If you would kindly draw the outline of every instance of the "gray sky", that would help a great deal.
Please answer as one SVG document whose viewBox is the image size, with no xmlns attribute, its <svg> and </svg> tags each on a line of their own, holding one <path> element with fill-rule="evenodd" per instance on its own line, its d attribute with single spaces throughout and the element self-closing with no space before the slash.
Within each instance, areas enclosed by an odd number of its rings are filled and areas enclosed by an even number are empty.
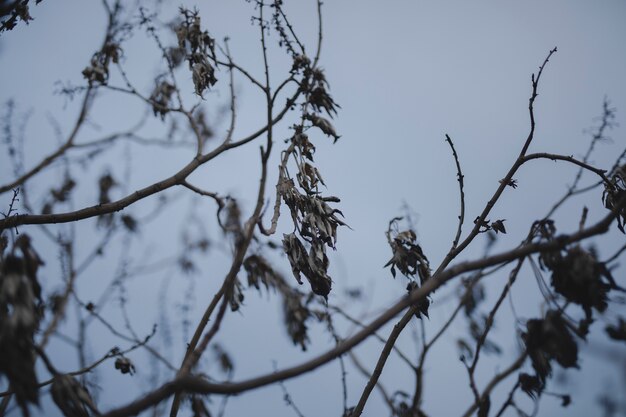
<svg viewBox="0 0 626 417">
<path fill-rule="evenodd" d="M 419 240 L 433 265 L 437 265 L 449 247 L 455 232 L 458 209 L 458 189 L 452 157 L 443 137 L 447 132 L 454 140 L 465 173 L 468 229 L 518 154 L 529 128 L 527 107 L 532 75 L 553 47 L 559 47 L 542 76 L 536 108 L 537 134 L 531 150 L 582 156 L 590 137 L 582 131 L 597 123 L 604 97 L 608 97 L 622 126 L 626 107 L 626 2 L 543 1 L 389 1 L 326 0 L 324 7 L 324 38 L 321 63 L 330 84 L 332 96 L 343 107 L 333 123 L 342 137 L 334 146 L 326 137 L 315 137 L 316 160 L 330 193 L 342 198 L 340 207 L 353 230 L 341 229 L 336 253 L 330 254 L 335 290 L 329 301 L 343 304 L 341 289 L 359 286 L 372 295 L 369 312 L 377 312 L 404 294 L 404 277 L 393 278 L 383 267 L 391 255 L 383 235 L 389 219 L 402 213 L 405 202 L 413 212 Z M 35 21 L 0 36 L 0 101 L 14 98 L 22 110 L 34 110 L 27 131 L 27 166 L 31 166 L 57 144 L 48 119 L 52 114 L 66 133 L 74 120 L 77 103 L 53 94 L 56 81 L 81 83 L 81 71 L 101 41 L 105 20 L 99 1 L 45 1 L 31 9 Z M 227 316 L 219 342 L 230 349 L 236 361 L 236 380 L 270 371 L 274 360 L 279 368 L 299 362 L 332 346 L 330 337 L 315 325 L 311 350 L 304 353 L 290 346 L 278 321 L 280 313 L 274 298 L 249 293 L 244 312 Z M 526 166 L 518 175 L 519 189 L 508 189 L 490 217 L 507 219 L 507 236 L 498 243 L 501 250 L 519 243 L 534 219 L 541 217 L 563 192 L 576 171 L 568 166 L 538 161 Z M 425 410 L 430 415 L 460 415 L 471 397 L 466 377 L 453 341 L 466 333 L 466 325 L 459 320 L 433 355 L 427 371 Z M 254 7 L 243 1 L 209 1 L 200 6 L 203 24 L 218 41 L 228 35 L 235 60 L 261 77 L 262 73 L 257 28 L 249 23 Z M 254 145 L 218 159 L 192 176 L 193 182 L 215 191 L 234 193 L 250 211 L 258 181 L 258 146 Z M 340 415 L 341 395 L 338 365 L 332 364 L 286 384 L 291 395 L 305 415 Z M 621 382 L 618 373 L 595 355 L 584 355 L 581 372 L 567 372 L 573 381 L 565 387 L 551 386 L 551 392 L 572 391 L 578 416 L 598 414 L 595 398 L 600 388 Z M 133 156 L 133 172 L 128 191 L 168 176 L 189 159 L 190 151 L 151 151 Z M 124 47 L 128 74 L 145 93 L 151 90 L 159 54 L 140 31 Z M 141 110 L 136 100 L 107 93 L 89 121 L 106 132 L 127 127 Z M 279 387 L 261 389 L 231 400 L 227 415 L 294 415 L 283 403 Z M 128 292 L 138 306 L 137 325 L 149 330 L 157 312 L 154 301 L 168 272 L 135 281 Z M 240 77 L 236 82 L 239 99 L 237 137 L 255 130 L 263 120 L 262 97 Z M 144 234 L 142 243 L 160 253 L 175 253 L 175 228 L 184 223 L 189 204 L 175 204 L 168 226 Z M 306 44 L 313 49 L 317 33 L 314 1 L 286 1 L 286 9 Z M 204 265 L 210 277 L 203 276 L 195 283 L 195 323 L 226 266 L 226 256 L 218 252 Z M 532 272 L 527 270 L 513 293 L 513 301 L 522 319 L 539 315 L 539 300 Z M 495 331 L 503 337 L 504 359 L 484 361 L 480 373 L 482 384 L 515 353 L 514 327 L 508 307 Z M 590 198 L 565 207 L 557 224 L 564 232 L 576 227 L 583 203 L 589 207 L 590 222 L 605 214 L 597 191 Z M 107 370 L 101 381 L 113 380 L 120 391 L 101 393 L 103 409 L 133 398 L 132 381 Z M 381 377 L 388 390 L 413 390 L 413 376 L 393 358 Z M 613 143 L 601 144 L 592 162 L 607 169 L 624 146 L 624 127 L 612 130 Z M 430 321 L 426 321 L 427 334 L 433 334 L 453 308 L 452 303 L 438 305 L 436 294 Z M 187 280 L 171 275 L 168 290 L 172 307 L 186 295 Z M 216 122 L 227 99 L 226 90 L 207 96 L 206 105 Z M 353 369 L 349 376 L 349 404 L 355 404 L 366 381 Z M 545 397 L 539 415 L 573 415 L 555 399 Z M 382 346 L 371 341 L 356 350 L 371 369 Z M 291 66 L 278 51 L 271 54 L 274 81 Z M 96 294 L 101 284 L 97 271 L 78 287 L 86 294 Z M 374 393 L 364 415 L 385 415 L 386 410 L 378 394 Z M 623 241 L 623 234 L 612 233 L 599 247 L 604 256 Z M 487 290 L 499 291 L 507 274 L 490 277 Z M 407 328 L 398 345 L 412 353 L 411 330 Z M 94 171 L 118 166 L 119 151 Z M 12 176 L 2 154 L 0 173 L 3 183 Z M 177 3 L 164 6 L 163 22 L 174 16 Z M 93 204 L 94 196 L 84 191 L 75 204 Z M 214 207 L 205 203 L 197 209 L 208 218 L 214 214 Z M 479 241 L 469 248 L 468 256 L 478 256 L 482 248 Z M 288 216 L 282 216 L 281 231 L 288 232 L 292 226 Z M 136 379 L 144 382 L 149 373 L 140 369 Z M 111 346 L 94 347 L 94 357 Z M 93 128 L 86 130 L 84 140 L 97 133 Z M 363 306 L 347 306 L 357 315 Z M 286 123 L 278 137 L 287 138 Z M 290 272 L 285 259 L 278 267 Z M 45 191 L 45 180 L 34 187 Z M 164 127 L 155 121 L 154 132 Z M 226 72 L 217 77 L 226 82 Z"/>
</svg>

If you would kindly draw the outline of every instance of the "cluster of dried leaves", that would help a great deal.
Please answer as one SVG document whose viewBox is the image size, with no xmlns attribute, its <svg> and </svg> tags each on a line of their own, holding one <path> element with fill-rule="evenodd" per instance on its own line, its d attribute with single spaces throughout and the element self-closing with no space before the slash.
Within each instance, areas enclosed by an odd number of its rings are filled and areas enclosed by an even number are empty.
<svg viewBox="0 0 626 417">
<path fill-rule="evenodd" d="M 551 271 L 551 284 L 554 291 L 562 296 L 569 302 L 580 305 L 585 312 L 587 320 L 591 321 L 593 317 L 592 308 L 602 313 L 607 309 L 608 295 L 611 290 L 624 290 L 617 285 L 606 264 L 598 261 L 594 252 L 585 250 L 581 246 L 577 245 L 562 251 L 542 253 L 540 259 L 542 266 Z"/>
<path fill-rule="evenodd" d="M 184 53 L 184 59 L 188 60 L 189 68 L 192 73 L 192 78 L 195 88 L 196 94 L 202 96 L 203 92 L 217 82 L 215 75 L 215 68 L 211 62 L 216 62 L 215 51 L 215 40 L 209 36 L 208 31 L 201 29 L 201 19 L 197 10 L 192 11 L 182 8 L 181 13 L 183 19 L 180 25 L 176 29 L 179 50 Z"/>
<path fill-rule="evenodd" d="M 71 375 L 58 373 L 43 352 L 36 344 L 34 338 L 44 317 L 46 306 L 41 295 L 41 288 L 37 278 L 38 270 L 43 262 L 32 246 L 28 235 L 22 234 L 17 239 L 9 252 L 5 254 L 8 244 L 6 236 L 1 237 L 0 246 L 0 373 L 8 379 L 11 389 L 24 416 L 29 416 L 28 403 L 39 404 L 40 385 L 37 378 L 35 364 L 37 355 L 41 356 L 53 377 L 50 391 L 53 399 L 66 417 L 86 417 L 98 412 L 86 388 Z M 120 356 L 115 364 L 116 369 L 120 369 L 122 373 L 134 372 L 134 367 L 128 358 Z M 54 299 L 48 300 L 50 310 L 55 312 Z M 120 354 L 118 351 L 110 353 L 112 357 Z"/>
<path fill-rule="evenodd" d="M 101 49 L 93 55 L 89 66 L 86 67 L 82 72 L 84 78 L 88 81 L 90 85 L 94 84 L 98 85 L 106 85 L 109 79 L 109 67 L 111 62 L 118 64 L 123 52 L 119 44 L 112 41 L 106 43 Z"/>
<path fill-rule="evenodd" d="M 260 291 L 263 288 L 277 292 L 281 296 L 283 305 L 283 318 L 286 330 L 293 343 L 305 350 L 310 342 L 308 335 L 308 326 L 307 322 L 312 318 L 322 319 L 323 313 L 319 310 L 312 308 L 316 301 L 312 294 L 306 294 L 290 286 L 282 275 L 272 268 L 266 258 L 259 254 L 255 254 L 247 257 L 243 265 L 247 275 L 248 287 L 253 287 Z"/>
<path fill-rule="evenodd" d="M 98 416 L 99 412 L 87 389 L 72 376 L 67 374 L 55 374 L 50 390 L 53 400 L 62 412 L 65 417 L 88 417 L 93 414 Z"/>
<path fill-rule="evenodd" d="M 572 304 L 580 306 L 586 316 L 577 323 L 564 313 L 564 308 L 549 309 L 543 318 L 527 320 L 526 330 L 521 336 L 535 372 L 533 376 L 524 372 L 519 375 L 520 388 L 534 400 L 544 392 L 546 381 L 552 374 L 552 363 L 556 362 L 563 368 L 578 368 L 578 348 L 577 339 L 585 340 L 591 326 L 595 320 L 593 310 L 602 313 L 607 309 L 610 291 L 624 291 L 615 281 L 609 269 L 605 263 L 598 261 L 597 256 L 593 250 L 586 250 L 577 244 L 560 250 L 545 251 L 539 254 L 539 263 L 542 269 L 551 273 L 550 287 L 554 294 L 548 296 L 552 304 L 557 308 L 556 299 L 557 295 L 562 297 L 567 305 Z M 556 228 L 552 220 L 542 220 L 533 224 L 533 233 L 542 241 L 551 241 L 556 238 Z M 563 406 L 569 405 L 571 398 L 567 395 L 562 395 Z M 617 330 L 608 325 L 607 332 L 611 335 L 610 330 Z M 617 337 L 617 331 L 612 334 Z"/>
<path fill-rule="evenodd" d="M 35 369 L 36 354 L 33 348 L 34 336 L 39 327 L 43 311 L 43 302 L 41 296 L 41 288 L 38 280 L 37 273 L 42 261 L 30 244 L 30 238 L 23 233 L 16 241 L 9 253 L 4 253 L 8 245 L 7 238 L 3 235 L 0 240 L 0 373 L 6 376 L 15 393 L 15 397 L 24 414 L 28 415 L 27 402 L 38 404 L 39 390 Z"/>
<path fill-rule="evenodd" d="M 429 262 L 417 240 L 416 233 L 410 228 L 403 231 L 399 231 L 398 224 L 404 218 L 400 217 L 395 217 L 389 223 L 386 233 L 387 239 L 392 251 L 392 257 L 383 267 L 390 267 L 391 275 L 396 278 L 396 268 L 406 277 L 410 280 L 406 289 L 409 294 L 430 278 L 431 274 Z M 416 317 L 420 319 L 422 315 L 428 317 L 428 309 L 430 305 L 430 300 L 425 297 L 416 304 Z M 417 280 L 419 277 L 419 285 Z"/>
<path fill-rule="evenodd" d="M 626 210 L 623 203 L 626 198 L 626 165 L 623 165 L 616 169 L 609 184 L 605 184 L 605 189 L 603 195 L 603 201 L 606 208 L 613 211 L 617 211 L 618 228 L 625 234 L 624 226 L 626 223 Z"/>
<path fill-rule="evenodd" d="M 12 30 L 17 24 L 19 20 L 27 24 L 34 19 L 31 17 L 29 7 L 29 0 L 16 0 L 14 1 L 4 1 L 0 2 L 0 33 Z M 34 4 L 39 4 L 43 0 L 36 0 Z"/>
<path fill-rule="evenodd" d="M 320 191 L 320 185 L 325 186 L 321 173 L 314 163 L 315 147 L 305 132 L 312 127 L 316 127 L 336 141 L 339 137 L 330 121 L 316 113 L 324 111 L 331 117 L 336 113 L 338 107 L 327 91 L 328 83 L 322 69 L 312 66 L 312 62 L 306 55 L 292 53 L 293 61 L 291 72 L 293 76 L 299 76 L 299 88 L 304 95 L 301 123 L 293 126 L 294 133 L 290 141 L 290 146 L 285 152 L 277 186 L 278 193 L 289 209 L 296 231 L 292 233 L 283 235 L 283 248 L 288 257 L 294 276 L 299 284 L 302 284 L 301 274 L 309 281 L 313 292 L 326 298 L 331 291 L 332 280 L 328 273 L 329 261 L 326 252 L 327 248 L 334 249 L 337 239 L 337 227 L 346 225 L 339 216 L 343 216 L 341 211 L 331 207 L 328 203 L 339 203 L 339 199 L 333 196 L 323 197 Z M 290 155 L 296 160 L 297 172 L 295 179 L 291 178 L 285 165 Z M 292 51 L 288 36 L 284 30 L 281 33 L 281 45 Z M 281 2 L 275 2 L 275 24 L 280 25 Z M 308 112 L 311 107 L 315 112 Z"/>
</svg>

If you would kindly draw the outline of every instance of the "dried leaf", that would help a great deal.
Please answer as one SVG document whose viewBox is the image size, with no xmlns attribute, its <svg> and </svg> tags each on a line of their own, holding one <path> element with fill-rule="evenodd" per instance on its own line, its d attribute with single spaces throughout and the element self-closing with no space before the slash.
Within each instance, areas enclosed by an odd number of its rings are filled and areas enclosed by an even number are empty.
<svg viewBox="0 0 626 417">
<path fill-rule="evenodd" d="M 305 118 L 310 121 L 315 127 L 319 128 L 322 132 L 328 136 L 332 136 L 334 139 L 335 143 L 341 136 L 337 134 L 332 124 L 326 119 L 322 117 L 318 116 L 314 114 L 305 114 Z"/>
<path fill-rule="evenodd" d="M 135 367 L 131 361 L 127 357 L 123 356 L 117 358 L 114 365 L 116 370 L 117 368 L 123 374 L 128 374 L 133 375 L 136 371 Z"/>
<path fill-rule="evenodd" d="M 537 376 L 533 376 L 529 374 L 525 373 L 520 373 L 518 379 L 520 384 L 520 388 L 532 399 L 534 400 L 540 396 L 543 390 L 544 386 L 541 379 Z"/>
<path fill-rule="evenodd" d="M 492 222 L 491 224 L 491 228 L 497 233 L 501 233 L 506 234 L 506 230 L 504 224 L 505 219 L 500 219 L 502 220 L 497 220 Z"/>
<path fill-rule="evenodd" d="M 86 388 L 81 385 L 74 377 L 68 374 L 58 374 L 54 376 L 50 391 L 54 401 L 65 417 L 89 417 L 91 411 L 96 414 L 100 414 Z"/>
<path fill-rule="evenodd" d="M 542 384 L 544 384 L 545 380 L 551 373 L 552 368 L 550 362 L 555 359 L 563 368 L 577 367 L 578 353 L 578 348 L 576 343 L 561 314 L 553 310 L 549 310 L 544 319 L 536 319 L 528 320 L 527 325 L 527 332 L 522 335 L 528 353 L 536 373 Z"/>
<path fill-rule="evenodd" d="M 611 339 L 622 341 L 626 341 L 626 320 L 619 316 L 618 322 L 614 325 L 610 325 L 606 326 L 605 330 L 608 335 Z"/>
</svg>

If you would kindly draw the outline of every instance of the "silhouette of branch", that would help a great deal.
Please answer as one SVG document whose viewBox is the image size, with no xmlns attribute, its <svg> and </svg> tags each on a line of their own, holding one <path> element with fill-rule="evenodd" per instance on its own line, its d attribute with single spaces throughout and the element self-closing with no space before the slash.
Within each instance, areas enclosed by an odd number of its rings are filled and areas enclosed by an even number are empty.
<svg viewBox="0 0 626 417">
<path fill-rule="evenodd" d="M 446 141 L 449 145 L 452 151 L 456 166 L 457 172 L 457 180 L 459 184 L 460 196 L 460 213 L 458 217 L 458 225 L 456 234 L 452 245 L 452 249 L 456 248 L 460 238 L 465 217 L 465 207 L 464 184 L 464 176 L 462 172 L 458 156 L 455 148 L 450 136 L 446 134 Z"/>
<path fill-rule="evenodd" d="M 483 330 L 477 342 L 472 363 L 468 368 L 468 373 L 470 380 L 471 387 L 475 387 L 474 375 L 479 359 L 481 350 L 493 325 L 496 314 L 499 308 L 509 292 L 517 277 L 526 258 L 518 258 L 517 264 L 510 273 L 508 281 L 501 292 L 499 297 L 486 319 Z"/>
<path fill-rule="evenodd" d="M 349 351 L 348 355 L 357 369 L 369 380 L 372 378 L 372 373 L 368 371 L 365 367 L 361 362 L 353 351 Z M 388 406 L 392 412 L 395 412 L 395 406 L 389 395 L 384 387 L 379 380 L 378 382 L 377 380 L 376 387 L 380 392 L 385 402 Z"/>
<path fill-rule="evenodd" d="M 483 401 L 489 396 L 492 391 L 498 384 L 520 368 L 523 364 L 527 356 L 527 352 L 523 352 L 510 366 L 501 372 L 495 375 L 486 386 L 481 395 L 479 399 L 475 401 L 473 405 L 463 414 L 463 417 L 470 417 L 474 411 L 478 408 L 479 404 Z"/>
<path fill-rule="evenodd" d="M 605 138 L 605 131 L 613 127 L 614 125 L 615 109 L 611 108 L 608 100 L 605 96 L 603 103 L 603 111 L 600 125 L 592 136 L 589 146 L 582 160 L 583 163 L 588 163 L 590 157 L 594 150 L 597 143 Z M 545 217 L 546 218 L 550 218 L 559 207 L 579 189 L 577 188 L 585 168 L 581 166 L 577 172 L 574 180 L 565 193 L 553 206 Z"/>
</svg>

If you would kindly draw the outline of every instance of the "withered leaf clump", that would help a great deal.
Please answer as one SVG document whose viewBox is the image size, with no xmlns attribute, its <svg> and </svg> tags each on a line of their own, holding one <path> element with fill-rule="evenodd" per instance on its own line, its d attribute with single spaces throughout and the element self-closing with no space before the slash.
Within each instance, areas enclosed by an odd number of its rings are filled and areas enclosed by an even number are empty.
<svg viewBox="0 0 626 417">
<path fill-rule="evenodd" d="M 616 283 L 609 270 L 605 264 L 597 260 L 594 253 L 586 250 L 579 246 L 575 246 L 564 251 L 548 251 L 541 254 L 540 259 L 542 266 L 552 271 L 551 284 L 555 291 L 563 296 L 569 301 L 580 305 L 586 313 L 587 318 L 592 318 L 592 307 L 601 313 L 607 309 L 608 293 L 612 290 L 622 290 Z"/>
<path fill-rule="evenodd" d="M 342 215 L 340 210 L 331 208 L 324 200 L 315 196 L 301 196 L 300 203 L 296 208 L 301 213 L 301 229 L 300 233 L 303 237 L 311 239 L 311 243 L 318 241 L 323 244 L 325 244 L 334 249 L 337 238 L 337 228 L 346 224 L 342 220 L 337 217 L 337 214 Z"/>
<path fill-rule="evenodd" d="M 308 136 L 302 132 L 302 128 L 299 126 L 296 127 L 296 132 L 291 139 L 298 149 L 300 154 L 304 157 L 313 162 L 313 155 L 316 149 L 314 145 L 310 142 Z"/>
<path fill-rule="evenodd" d="M 284 46 L 291 52 L 293 58 L 292 75 L 301 75 L 299 85 L 304 97 L 301 122 L 293 126 L 294 131 L 289 148 L 284 154 L 277 186 L 277 193 L 288 207 L 296 230 L 292 233 L 283 235 L 283 248 L 288 257 L 293 273 L 298 283 L 302 284 L 301 274 L 305 276 L 309 282 L 313 293 L 327 298 L 332 286 L 332 280 L 328 274 L 329 262 L 326 252 L 327 247 L 335 249 L 338 226 L 348 226 L 338 217 L 344 214 L 328 204 L 341 201 L 335 197 L 322 197 L 319 187 L 326 185 L 319 170 L 313 163 L 315 148 L 304 131 L 312 127 L 316 127 L 336 141 L 339 137 L 330 121 L 315 113 L 324 111 L 331 117 L 336 114 L 338 106 L 327 92 L 328 84 L 322 69 L 311 66 L 311 61 L 306 55 L 296 53 L 291 47 L 289 37 L 282 26 L 281 2 L 274 2 L 274 21 Z M 290 154 L 295 157 L 297 168 L 296 178 L 299 189 L 287 170 L 286 163 Z"/>
<path fill-rule="evenodd" d="M 215 75 L 215 69 L 211 63 L 211 59 L 215 63 L 215 40 L 209 36 L 208 31 L 201 30 L 201 22 L 199 14 L 197 10 L 192 11 L 181 8 L 181 12 L 183 20 L 176 30 L 179 48 L 184 51 L 189 67 L 192 72 L 192 78 L 195 88 L 197 94 L 202 97 L 202 93 L 217 82 Z"/>
<path fill-rule="evenodd" d="M 296 54 L 293 58 L 293 63 L 292 67 L 290 71 L 293 75 L 301 71 L 309 71 L 311 62 L 309 58 L 305 55 L 301 54 Z"/>
<path fill-rule="evenodd" d="M 558 364 L 564 368 L 578 367 L 577 363 L 578 359 L 578 348 L 576 342 L 565 321 L 565 320 L 558 311 L 550 310 L 543 319 L 532 319 L 527 321 L 527 331 L 521 336 L 524 342 L 533 367 L 539 380 L 543 386 L 547 377 L 551 376 L 552 368 L 551 362 L 555 359 Z"/>
<path fill-rule="evenodd" d="M 58 203 L 63 203 L 67 201 L 71 193 L 76 186 L 76 182 L 70 176 L 66 176 L 63 183 L 57 188 L 50 188 L 50 196 L 44 204 L 41 210 L 42 214 L 48 214 L 52 213 L 54 205 Z"/>
<path fill-rule="evenodd" d="M 533 400 L 540 396 L 544 388 L 544 384 L 538 376 L 525 373 L 520 373 L 518 379 L 521 389 Z"/>
<path fill-rule="evenodd" d="M 248 277 L 248 286 L 254 286 L 256 289 L 260 289 L 260 284 L 263 284 L 266 289 L 273 288 L 280 284 L 279 281 L 282 281 L 282 277 L 278 275 L 264 258 L 258 255 L 250 255 L 244 260 L 243 265 Z"/>
<path fill-rule="evenodd" d="M 250 255 L 245 261 L 243 265 L 248 275 L 248 286 L 252 286 L 259 290 L 262 284 L 267 289 L 272 289 L 278 291 L 282 298 L 283 314 L 284 323 L 288 334 L 290 338 L 295 345 L 299 345 L 305 351 L 309 342 L 308 333 L 308 327 L 306 323 L 313 315 L 311 310 L 307 307 L 312 298 L 304 296 L 305 294 L 290 286 L 282 275 L 273 269 L 267 260 L 260 254 Z M 308 255 L 302 247 L 304 256 Z M 301 282 L 298 271 L 297 279 Z"/>
<path fill-rule="evenodd" d="M 89 66 L 86 67 L 82 72 L 83 77 L 88 81 L 90 85 L 95 84 L 107 85 L 109 77 L 109 68 L 110 62 L 118 63 L 122 53 L 120 45 L 114 42 L 108 42 L 103 46 L 101 50 L 97 52 L 93 55 Z"/>
<path fill-rule="evenodd" d="M 37 306 L 38 307 L 42 306 L 43 302 L 41 296 L 41 287 L 37 279 L 37 273 L 39 268 L 45 264 L 32 246 L 30 236 L 23 234 L 16 239 L 15 245 L 20 249 L 23 256 L 23 262 L 26 275 L 30 282 L 31 287 L 36 300 Z"/>
<path fill-rule="evenodd" d="M 303 77 L 299 87 L 305 96 L 305 102 L 303 105 L 304 113 L 303 115 L 304 119 L 310 121 L 313 126 L 319 128 L 325 135 L 334 137 L 334 143 L 340 138 L 331 122 L 318 114 L 306 112 L 307 106 L 310 106 L 314 112 L 320 113 L 324 111 L 332 118 L 337 112 L 337 108 L 341 108 L 334 101 L 327 90 L 328 84 L 322 69 L 318 68 L 311 68 L 311 63 L 308 57 L 304 55 L 295 55 L 291 72 L 294 74 L 302 71 Z M 295 133 L 301 133 L 301 130 Z"/>
<path fill-rule="evenodd" d="M 22 0 L 18 1 L 1 3 L 3 10 L 2 21 L 0 21 L 0 33 L 13 29 L 17 25 L 18 19 L 27 24 L 34 19 L 32 17 L 29 12 L 29 5 L 28 7 L 29 0 Z M 43 0 L 38 0 L 34 3 L 38 4 Z M 5 19 L 5 15 L 10 17 Z"/>
<path fill-rule="evenodd" d="M 114 366 L 118 370 L 123 374 L 128 374 L 133 375 L 136 371 L 134 364 L 128 358 L 124 356 L 121 356 L 116 359 Z"/>
<path fill-rule="evenodd" d="M 603 201 L 606 208 L 612 211 L 614 211 L 617 216 L 619 230 L 625 233 L 624 226 L 626 223 L 626 165 L 622 165 L 616 170 L 611 179 L 611 184 L 605 184 L 605 189 L 603 193 Z"/>
<path fill-rule="evenodd" d="M 423 283 L 430 277 L 430 270 L 429 263 L 420 245 L 416 243 L 416 233 L 411 229 L 397 233 L 389 242 L 392 250 L 393 256 L 383 267 L 389 266 L 394 279 L 396 275 L 396 268 L 398 268 L 403 275 L 413 277 L 417 274 L 420 278 L 420 282 Z"/>
<path fill-rule="evenodd" d="M 283 248 L 288 257 L 294 276 L 299 283 L 302 284 L 301 274 L 305 275 L 311 286 L 312 291 L 316 294 L 327 297 L 331 289 L 332 281 L 327 272 L 329 264 L 324 245 L 317 241 L 312 241 L 309 253 L 304 247 L 302 243 L 295 234 L 283 234 Z"/>
<path fill-rule="evenodd" d="M 37 279 L 37 270 L 43 263 L 30 244 L 30 238 L 26 235 L 21 235 L 15 244 L 22 251 L 23 257 L 16 256 L 12 253 L 8 254 L 0 262 L 0 374 L 5 375 L 15 395 L 16 400 L 24 415 L 29 416 L 27 402 L 38 404 L 38 385 L 35 369 L 35 362 L 36 358 L 33 349 L 33 337 L 38 328 L 42 313 L 41 289 Z"/>
<path fill-rule="evenodd" d="M 329 262 L 326 252 L 326 247 L 334 248 L 337 238 L 337 227 L 346 224 L 337 216 L 342 214 L 340 210 L 331 208 L 327 201 L 339 202 L 339 198 L 331 197 L 323 198 L 316 194 L 317 183 L 321 181 L 321 177 L 316 169 L 309 164 L 309 168 L 302 168 L 297 178 L 300 185 L 308 194 L 303 194 L 298 191 L 292 179 L 285 179 L 278 184 L 278 191 L 286 205 L 289 207 L 292 219 L 301 237 L 309 246 L 309 250 L 307 250 L 301 240 L 293 233 L 283 235 L 283 248 L 289 259 L 293 273 L 298 283 L 302 284 L 301 273 L 309 280 L 313 293 L 327 297 L 331 289 L 332 281 L 328 273 Z"/>
<path fill-rule="evenodd" d="M 297 177 L 298 181 L 308 193 L 314 194 L 317 189 L 319 184 L 325 185 L 325 184 L 318 169 L 311 164 L 305 161 L 298 166 L 298 170 Z"/>
<path fill-rule="evenodd" d="M 415 314 L 416 318 L 421 319 L 421 315 L 429 317 L 428 309 L 430 305 L 430 301 L 427 297 L 423 297 L 414 304 L 416 310 Z M 410 281 L 407 285 L 407 291 L 409 294 L 414 290 L 418 288 L 418 284 L 414 281 Z"/>
<path fill-rule="evenodd" d="M 540 239 L 549 240 L 553 239 L 556 234 L 556 227 L 553 220 L 549 219 L 545 219 L 540 221 L 535 221 L 532 226 L 532 233 L 533 237 L 539 237 Z"/>
<path fill-rule="evenodd" d="M 58 374 L 54 376 L 50 392 L 55 403 L 66 417 L 89 417 L 91 413 L 98 415 L 99 413 L 87 389 L 82 385 L 72 376 L 68 374 Z"/>
<path fill-rule="evenodd" d="M 322 69 L 318 68 L 310 68 L 309 63 L 304 59 L 300 59 L 298 54 L 294 59 L 294 63 L 292 69 L 303 66 L 303 73 L 304 77 L 300 85 L 301 90 L 305 93 L 307 103 L 310 104 L 314 111 L 319 112 L 325 111 L 332 118 L 337 112 L 337 108 L 341 108 L 334 101 L 327 90 L 329 86 L 324 73 Z"/>
<path fill-rule="evenodd" d="M 308 327 L 306 323 L 312 315 L 311 311 L 307 307 L 304 294 L 296 289 L 289 289 L 283 296 L 283 309 L 284 319 L 288 334 L 295 345 L 300 345 L 303 351 L 307 349 L 307 344 L 309 343 L 308 332 Z"/>
<path fill-rule="evenodd" d="M 165 52 L 165 56 L 172 68 L 176 68 L 180 66 L 185 59 L 185 50 L 178 46 L 174 47 L 170 47 L 166 48 Z"/>
<path fill-rule="evenodd" d="M 154 89 L 149 98 L 155 116 L 160 115 L 162 121 L 170 110 L 170 104 L 171 98 L 176 89 L 175 86 L 166 81 L 161 81 L 156 84 Z"/>
<path fill-rule="evenodd" d="M 500 219 L 502 220 L 497 220 L 492 222 L 491 225 L 492 231 L 493 229 L 496 233 L 501 233 L 506 234 L 506 230 L 504 225 L 505 219 Z"/>
</svg>

